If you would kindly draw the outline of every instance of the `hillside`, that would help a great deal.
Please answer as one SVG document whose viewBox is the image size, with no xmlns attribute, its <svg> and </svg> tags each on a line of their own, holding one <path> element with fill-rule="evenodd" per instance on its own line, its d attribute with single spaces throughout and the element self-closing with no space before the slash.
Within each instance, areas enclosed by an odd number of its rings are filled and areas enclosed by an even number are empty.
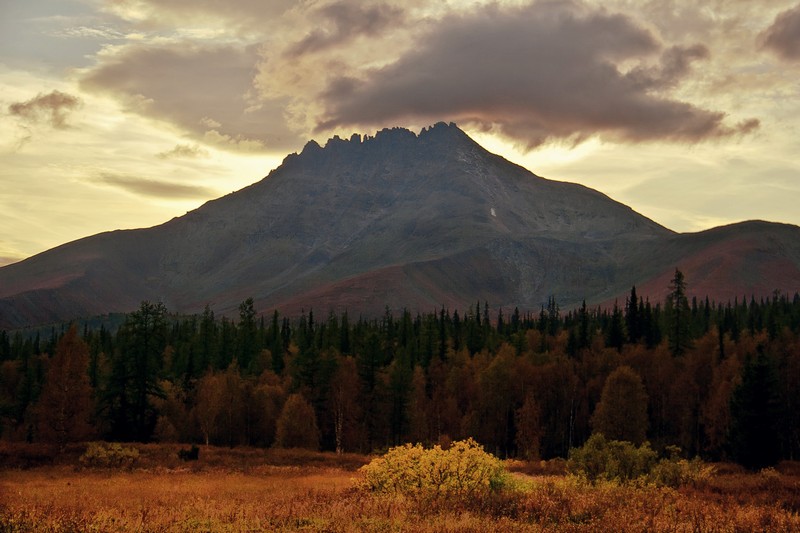
<svg viewBox="0 0 800 533">
<path fill-rule="evenodd" d="M 305 309 L 348 309 L 361 314 L 379 314 L 387 307 L 426 311 L 442 306 L 463 309 L 480 299 L 495 307 L 537 308 L 553 294 L 562 306 L 609 301 L 627 293 L 632 283 L 642 287 L 641 294 L 661 295 L 676 266 L 685 271 L 692 293 L 723 300 L 737 295 L 800 291 L 800 227 L 754 221 L 695 234 L 676 234 L 597 191 L 575 184 L 546 180 L 483 149 L 453 124 L 440 123 L 417 134 L 400 128 L 383 130 L 373 137 L 328 140 L 324 148 L 312 141 L 259 182 L 154 228 L 104 233 L 66 244 L 0 270 L 0 328 L 18 327 L 135 308 L 142 299 L 161 300 L 171 311 L 196 312 L 209 303 L 218 313 L 233 313 L 243 299 L 253 296 L 258 309 L 293 313 Z"/>
</svg>

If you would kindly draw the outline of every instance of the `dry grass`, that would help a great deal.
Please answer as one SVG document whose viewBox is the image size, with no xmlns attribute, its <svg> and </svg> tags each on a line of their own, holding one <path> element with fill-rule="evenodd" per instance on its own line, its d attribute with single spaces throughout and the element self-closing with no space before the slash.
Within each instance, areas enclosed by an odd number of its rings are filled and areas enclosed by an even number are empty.
<svg viewBox="0 0 800 533">
<path fill-rule="evenodd" d="M 356 456 L 344 458 L 321 454 L 249 450 L 201 449 L 201 461 L 189 463 L 171 460 L 176 448 L 151 446 L 142 448 L 142 463 L 131 471 L 78 469 L 61 459 L 53 465 L 24 470 L 0 470 L 0 531 L 128 531 L 132 532 L 259 531 L 407 531 L 411 532 L 456 531 L 632 531 L 699 532 L 800 531 L 798 469 L 791 465 L 761 474 L 748 474 L 731 467 L 702 485 L 675 490 L 651 487 L 589 486 L 564 476 L 515 474 L 518 490 L 469 502 L 419 502 L 396 497 L 375 496 L 353 489 L 354 470 L 367 459 Z"/>
</svg>

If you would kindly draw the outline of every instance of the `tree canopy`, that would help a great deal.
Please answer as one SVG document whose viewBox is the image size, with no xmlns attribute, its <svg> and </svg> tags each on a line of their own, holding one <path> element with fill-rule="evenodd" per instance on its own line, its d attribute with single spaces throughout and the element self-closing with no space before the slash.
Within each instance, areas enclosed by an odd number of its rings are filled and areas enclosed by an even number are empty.
<svg viewBox="0 0 800 533">
<path fill-rule="evenodd" d="M 437 309 L 429 313 L 391 312 L 375 318 L 311 311 L 294 318 L 256 309 L 251 299 L 245 300 L 233 320 L 207 309 L 197 316 L 175 316 L 159 303 L 146 302 L 115 325 L 81 325 L 22 333 L 0 331 L 0 429 L 4 439 L 37 441 L 83 439 L 83 431 L 52 430 L 54 398 L 58 383 L 72 383 L 73 406 L 88 404 L 88 438 L 261 446 L 300 445 L 326 450 L 370 452 L 410 441 L 434 444 L 472 437 L 498 456 L 565 457 L 595 432 L 637 443 L 647 439 L 656 450 L 678 445 L 685 455 L 738 460 L 750 466 L 800 456 L 800 296 L 777 295 L 761 300 L 743 298 L 723 303 L 688 298 L 677 270 L 670 297 L 663 302 L 644 301 L 633 288 L 624 306 L 561 309 L 552 297 L 537 311 L 497 309 L 482 301 L 465 310 Z M 83 371 L 67 371 L 66 353 Z M 757 437 L 769 434 L 774 447 L 764 448 Z M 294 438 L 293 430 L 311 438 Z"/>
</svg>

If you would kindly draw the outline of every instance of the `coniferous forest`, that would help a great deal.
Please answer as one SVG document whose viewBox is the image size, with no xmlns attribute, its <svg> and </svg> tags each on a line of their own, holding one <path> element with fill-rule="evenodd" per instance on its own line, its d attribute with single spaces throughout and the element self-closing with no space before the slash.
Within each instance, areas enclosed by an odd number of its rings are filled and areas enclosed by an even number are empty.
<svg viewBox="0 0 800 533">
<path fill-rule="evenodd" d="M 743 298 L 725 303 L 687 298 L 684 276 L 677 269 L 667 299 L 655 303 L 637 296 L 635 286 L 626 301 L 608 307 L 561 310 L 555 297 L 535 313 L 493 308 L 485 301 L 463 310 L 440 309 L 426 314 L 391 313 L 377 319 L 311 310 L 292 318 L 254 308 L 252 298 L 241 303 L 237 318 L 217 317 L 209 307 L 199 316 L 174 316 L 160 303 L 144 302 L 114 329 L 77 322 L 43 333 L 0 332 L 0 423 L 4 440 L 59 443 L 91 440 L 180 442 L 226 446 L 291 447 L 366 453 L 407 442 L 440 443 L 471 437 L 499 456 L 530 459 L 564 457 L 593 433 L 636 443 L 647 441 L 657 450 L 677 445 L 686 457 L 736 461 L 753 469 L 800 456 L 800 295 L 777 294 L 765 299 Z"/>
</svg>

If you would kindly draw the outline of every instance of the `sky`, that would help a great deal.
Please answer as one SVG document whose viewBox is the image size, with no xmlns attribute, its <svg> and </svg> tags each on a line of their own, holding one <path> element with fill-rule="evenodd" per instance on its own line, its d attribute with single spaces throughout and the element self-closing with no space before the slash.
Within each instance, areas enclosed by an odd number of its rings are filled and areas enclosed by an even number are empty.
<svg viewBox="0 0 800 533">
<path fill-rule="evenodd" d="M 14 262 L 66 242 L 104 231 L 156 225 L 259 180 L 307 142 L 401 126 L 417 131 L 439 121 L 454 122 L 488 149 L 549 179 L 579 183 L 597 189 L 676 232 L 693 232 L 752 218 L 800 225 L 800 4 L 795 1 L 710 0 L 442 1 L 396 0 L 0 0 L 0 265 Z"/>
</svg>

